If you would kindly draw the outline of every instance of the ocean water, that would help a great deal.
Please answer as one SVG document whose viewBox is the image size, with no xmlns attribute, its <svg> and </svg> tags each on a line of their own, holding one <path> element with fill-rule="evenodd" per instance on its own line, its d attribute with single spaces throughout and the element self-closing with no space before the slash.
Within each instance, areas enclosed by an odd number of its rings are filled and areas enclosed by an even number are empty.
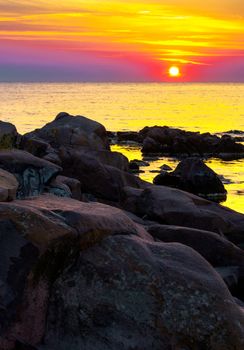
<svg viewBox="0 0 244 350">
<path fill-rule="evenodd" d="M 139 130 L 145 126 L 164 125 L 181 128 L 186 130 L 217 133 L 232 130 L 244 130 L 244 84 L 211 84 L 183 84 L 147 83 L 143 84 L 127 83 L 14 83 L 0 83 L 0 119 L 15 124 L 20 133 L 24 133 L 39 127 L 52 120 L 62 110 L 74 115 L 80 114 L 100 122 L 110 131 Z M 224 205 L 244 213 L 244 160 L 226 162 L 215 159 L 211 159 L 206 162 L 210 167 L 225 178 L 225 186 L 228 192 L 228 198 Z M 170 158 L 164 158 L 151 162 L 151 166 L 144 169 L 145 173 L 140 175 L 144 180 L 152 181 L 156 174 L 151 172 L 158 169 L 163 164 L 168 164 L 174 168 L 177 164 L 177 160 Z M 130 147 L 113 146 L 113 149 L 123 152 L 129 159 L 143 158 L 138 148 Z"/>
</svg>

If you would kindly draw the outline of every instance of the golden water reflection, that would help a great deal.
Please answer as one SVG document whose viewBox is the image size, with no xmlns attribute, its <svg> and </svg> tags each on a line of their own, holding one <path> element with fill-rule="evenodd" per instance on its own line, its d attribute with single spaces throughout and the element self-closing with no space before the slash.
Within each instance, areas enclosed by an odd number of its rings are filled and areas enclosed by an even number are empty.
<svg viewBox="0 0 244 350">
<path fill-rule="evenodd" d="M 204 162 L 219 175 L 223 176 L 224 178 L 223 182 L 228 193 L 227 200 L 221 204 L 239 212 L 244 213 L 244 160 L 227 161 L 223 161 L 219 159 L 212 158 Z M 153 182 L 153 178 L 158 174 L 154 171 L 160 171 L 160 167 L 164 164 L 168 165 L 174 170 L 179 162 L 176 158 L 162 157 L 154 160 L 146 158 L 143 158 L 141 151 L 138 147 L 129 146 L 113 145 L 112 148 L 113 151 L 121 152 L 123 154 L 130 160 L 136 159 L 141 160 L 147 160 L 150 164 L 150 166 L 139 167 L 145 172 L 139 175 L 142 179 L 149 182 Z"/>
</svg>

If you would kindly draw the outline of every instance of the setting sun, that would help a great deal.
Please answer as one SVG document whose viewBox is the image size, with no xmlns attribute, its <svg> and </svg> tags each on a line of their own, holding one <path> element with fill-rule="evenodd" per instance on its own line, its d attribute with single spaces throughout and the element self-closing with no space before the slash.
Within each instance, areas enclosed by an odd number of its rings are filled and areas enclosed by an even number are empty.
<svg viewBox="0 0 244 350">
<path fill-rule="evenodd" d="M 180 71 L 178 67 L 174 66 L 173 66 L 169 68 L 169 73 L 170 77 L 179 77 L 180 75 Z"/>
</svg>

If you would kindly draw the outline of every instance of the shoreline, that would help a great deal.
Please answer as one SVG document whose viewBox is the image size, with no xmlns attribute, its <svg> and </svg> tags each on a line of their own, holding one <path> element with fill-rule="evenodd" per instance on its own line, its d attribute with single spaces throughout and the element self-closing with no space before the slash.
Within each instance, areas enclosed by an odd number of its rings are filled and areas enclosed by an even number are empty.
<svg viewBox="0 0 244 350">
<path fill-rule="evenodd" d="M 170 186 L 151 184 L 142 180 L 130 172 L 131 165 L 126 157 L 120 153 L 111 151 L 107 131 L 103 125 L 90 119 L 61 112 L 53 121 L 30 133 L 19 135 L 14 125 L 0 121 L 0 266 L 4 267 L 1 276 L 2 295 L 1 308 L 3 315 L 0 320 L 0 346 L 5 350 L 15 350 L 20 347 L 25 348 L 51 350 L 71 348 L 77 350 L 84 348 L 94 349 L 162 349 L 176 343 L 181 348 L 188 344 L 195 349 L 204 346 L 210 350 L 223 349 L 223 344 L 230 349 L 242 350 L 244 342 L 243 294 L 244 288 L 244 215 L 191 193 L 195 188 L 212 192 L 212 188 L 224 193 L 222 182 L 212 170 L 196 157 L 184 159 L 171 174 L 165 172 L 162 181 L 173 181 L 174 186 L 188 186 L 189 192 Z M 242 149 L 234 140 L 227 139 L 227 146 Z M 211 142 L 217 138 L 208 136 Z"/>
</svg>

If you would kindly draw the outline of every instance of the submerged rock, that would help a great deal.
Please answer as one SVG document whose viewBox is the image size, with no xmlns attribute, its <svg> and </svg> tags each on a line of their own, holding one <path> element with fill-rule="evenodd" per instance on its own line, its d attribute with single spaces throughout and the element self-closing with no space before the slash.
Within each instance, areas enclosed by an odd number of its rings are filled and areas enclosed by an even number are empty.
<svg viewBox="0 0 244 350">
<path fill-rule="evenodd" d="M 163 172 L 154 178 L 153 182 L 157 185 L 161 185 L 168 186 L 180 189 L 214 201 L 219 202 L 226 200 L 227 191 L 225 189 L 220 179 L 216 173 L 204 163 L 201 159 L 197 158 L 188 158 L 181 161 L 173 172 Z"/>
</svg>

